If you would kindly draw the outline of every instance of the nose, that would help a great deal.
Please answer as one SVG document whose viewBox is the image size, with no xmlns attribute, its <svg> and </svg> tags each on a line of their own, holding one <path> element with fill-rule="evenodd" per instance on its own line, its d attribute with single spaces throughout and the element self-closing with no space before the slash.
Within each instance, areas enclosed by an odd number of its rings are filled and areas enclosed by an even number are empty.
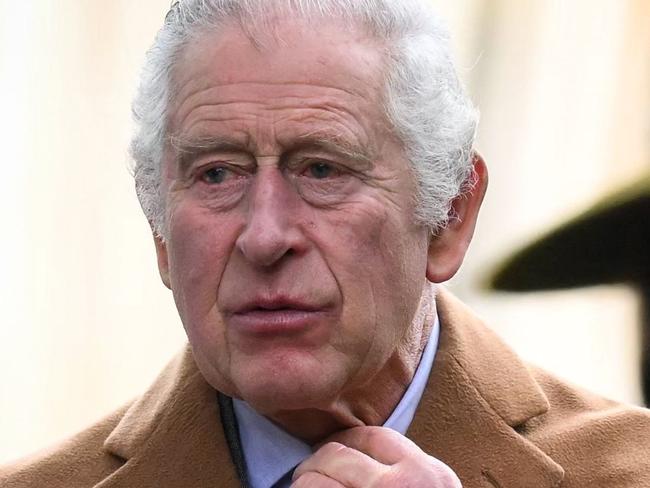
<svg viewBox="0 0 650 488">
<path fill-rule="evenodd" d="M 267 167 L 259 169 L 254 182 L 249 191 L 246 221 L 246 226 L 237 239 L 236 246 L 245 258 L 252 264 L 263 267 L 269 267 L 279 262 L 286 256 L 303 253 L 306 248 L 307 241 L 298 223 L 299 199 L 294 189 L 277 167 Z"/>
</svg>

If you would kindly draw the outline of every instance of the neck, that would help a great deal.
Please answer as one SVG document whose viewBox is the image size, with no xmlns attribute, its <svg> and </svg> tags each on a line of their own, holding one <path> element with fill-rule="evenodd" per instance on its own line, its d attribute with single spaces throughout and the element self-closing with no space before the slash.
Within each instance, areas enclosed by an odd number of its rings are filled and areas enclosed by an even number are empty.
<svg viewBox="0 0 650 488">
<path fill-rule="evenodd" d="M 282 411 L 269 416 L 274 421 L 295 437 L 299 438 L 312 445 L 320 442 L 336 432 L 356 426 L 378 426 L 383 425 L 396 407 L 411 383 L 431 333 L 436 314 L 434 290 L 432 286 L 426 286 L 417 311 L 411 325 L 382 369 L 360 388 L 346 392 L 326 407 L 300 410 Z"/>
</svg>

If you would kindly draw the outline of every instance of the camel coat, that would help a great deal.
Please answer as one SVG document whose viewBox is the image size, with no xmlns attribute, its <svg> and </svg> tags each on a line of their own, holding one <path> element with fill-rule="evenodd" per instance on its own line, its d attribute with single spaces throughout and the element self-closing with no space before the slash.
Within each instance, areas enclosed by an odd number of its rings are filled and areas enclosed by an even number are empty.
<svg viewBox="0 0 650 488">
<path fill-rule="evenodd" d="M 426 390 L 407 435 L 423 449 L 451 466 L 467 488 L 650 488 L 650 411 L 618 404 L 568 385 L 545 372 L 525 364 L 467 309 L 446 291 L 441 290 L 437 299 L 441 328 L 439 348 Z M 0 470 L 0 487 L 5 488 L 161 488 L 236 487 L 240 485 L 233 461 L 241 452 L 232 453 L 223 430 L 232 430 L 232 426 L 224 427 L 216 392 L 206 383 L 195 364 L 189 347 L 167 366 L 149 390 L 140 398 L 62 444 Z"/>
</svg>

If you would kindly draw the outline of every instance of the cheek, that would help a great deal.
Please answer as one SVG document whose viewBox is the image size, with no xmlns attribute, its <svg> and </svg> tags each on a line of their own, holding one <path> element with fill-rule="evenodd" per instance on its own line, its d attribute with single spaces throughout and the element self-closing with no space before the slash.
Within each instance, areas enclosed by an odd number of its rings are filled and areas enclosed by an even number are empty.
<svg viewBox="0 0 650 488">
<path fill-rule="evenodd" d="M 386 289 L 395 290 L 408 283 L 423 284 L 426 272 L 427 238 L 426 231 L 412 224 L 397 210 L 378 204 L 374 206 L 367 205 L 323 220 L 327 221 L 327 229 L 321 234 L 328 237 L 322 241 L 322 253 L 328 260 L 336 276 L 345 277 L 341 285 L 364 281 L 370 284 L 373 289 Z"/>
<path fill-rule="evenodd" d="M 358 335 L 358 343 L 365 343 L 366 347 L 383 355 L 410 324 L 417 308 L 425 282 L 426 264 L 426 232 L 410 223 L 395 210 L 384 205 L 364 205 L 361 210 L 348 212 L 343 216 L 326 220 L 331 231 L 322 234 L 331 236 L 327 241 L 323 241 L 321 250 L 340 287 L 344 298 L 343 323 L 348 325 L 348 334 Z"/>
<path fill-rule="evenodd" d="M 189 318 L 194 323 L 210 313 L 215 303 L 222 274 L 233 246 L 235 230 L 232 220 L 221 215 L 217 218 L 213 212 L 180 203 L 171 213 L 169 228 L 170 232 L 168 246 L 171 285 L 177 305 L 183 315 L 182 319 Z"/>
</svg>

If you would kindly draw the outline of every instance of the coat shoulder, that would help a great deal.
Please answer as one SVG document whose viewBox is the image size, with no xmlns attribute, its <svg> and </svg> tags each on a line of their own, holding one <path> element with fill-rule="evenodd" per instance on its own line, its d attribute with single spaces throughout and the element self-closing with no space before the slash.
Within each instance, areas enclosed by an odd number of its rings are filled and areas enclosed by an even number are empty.
<svg viewBox="0 0 650 488">
<path fill-rule="evenodd" d="M 87 488 L 96 484 L 116 470 L 123 464 L 123 460 L 104 449 L 104 442 L 122 418 L 128 406 L 124 406 L 90 427 L 56 445 L 14 462 L 5 466 L 0 467 L 0 485 L 4 488 L 23 488 L 42 487 L 46 486 L 52 488 Z"/>
<path fill-rule="evenodd" d="M 547 397 L 549 404 L 548 411 L 528 421 L 521 428 L 521 433 L 562 466 L 565 470 L 565 478 L 562 487 L 570 488 L 587 487 L 650 487 L 650 410 L 620 403 L 602 397 L 576 386 L 567 383 L 539 368 L 533 367 L 531 372 Z"/>
</svg>

